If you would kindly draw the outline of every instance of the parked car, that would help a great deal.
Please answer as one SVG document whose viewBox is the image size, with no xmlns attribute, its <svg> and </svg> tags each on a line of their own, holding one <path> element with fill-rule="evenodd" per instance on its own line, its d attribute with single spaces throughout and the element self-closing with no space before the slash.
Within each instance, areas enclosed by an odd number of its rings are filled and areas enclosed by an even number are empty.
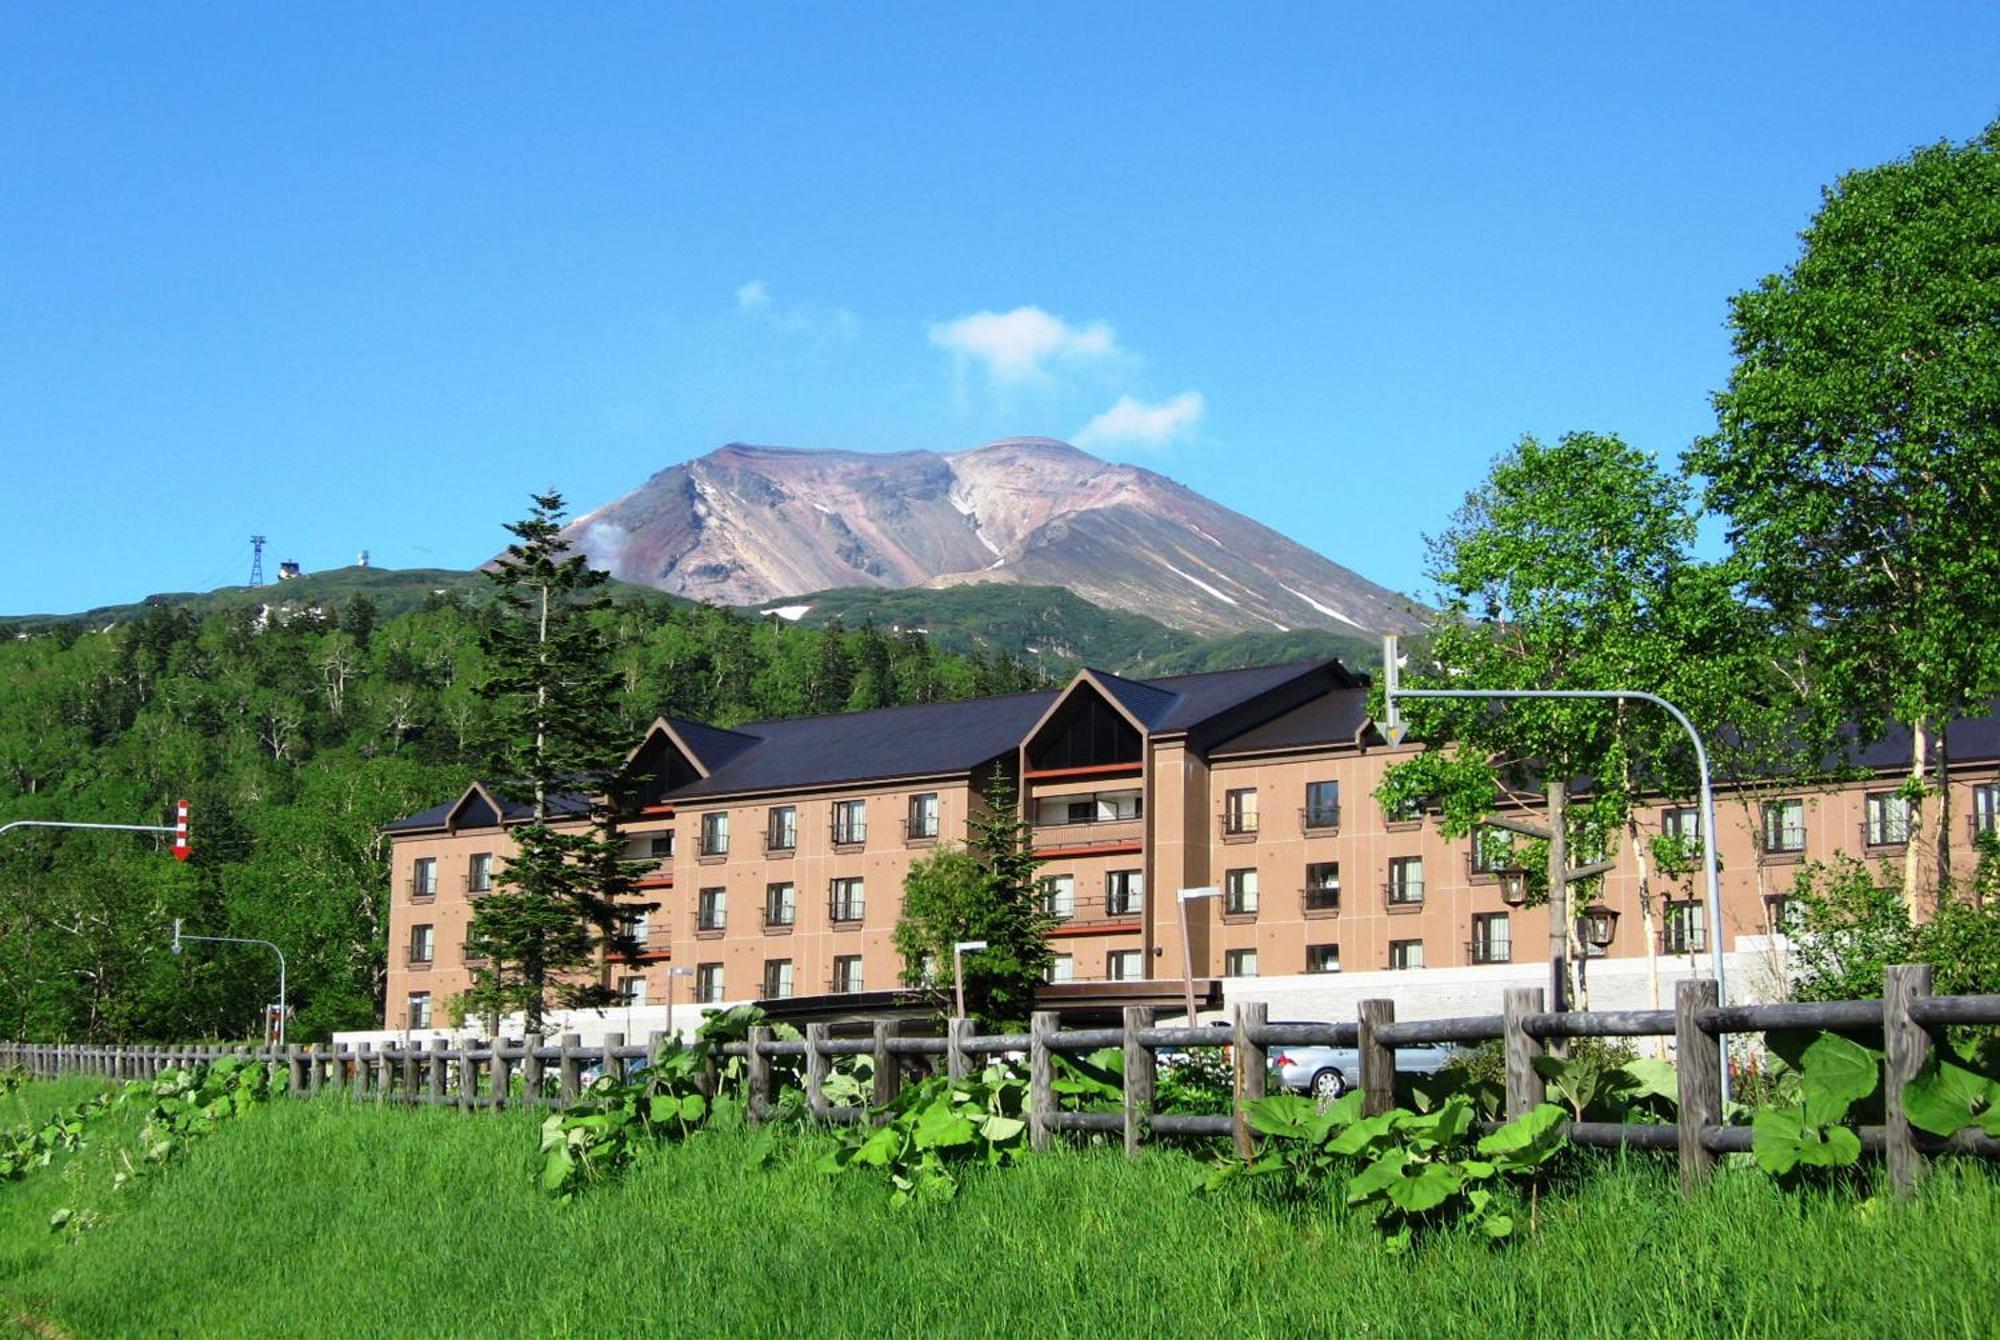
<svg viewBox="0 0 2000 1340">
<path fill-rule="evenodd" d="M 1335 1099 L 1359 1082 L 1360 1062 L 1358 1048 L 1322 1046 L 1285 1046 L 1274 1049 L 1270 1059 L 1275 1078 L 1285 1089 L 1310 1094 L 1323 1099 Z M 1456 1049 L 1451 1044 L 1417 1043 L 1396 1049 L 1396 1068 L 1399 1073 L 1430 1074 L 1440 1070 Z"/>
</svg>

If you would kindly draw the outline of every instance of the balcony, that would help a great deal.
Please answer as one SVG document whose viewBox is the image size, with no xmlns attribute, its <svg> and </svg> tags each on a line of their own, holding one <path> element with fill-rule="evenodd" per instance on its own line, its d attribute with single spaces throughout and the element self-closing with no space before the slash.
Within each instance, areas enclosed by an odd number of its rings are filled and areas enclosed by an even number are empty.
<svg viewBox="0 0 2000 1340">
<path fill-rule="evenodd" d="M 469 943 L 461 943 L 461 961 L 466 968 L 484 968 L 489 962 L 488 956 L 482 953 L 476 953 Z"/>
<path fill-rule="evenodd" d="M 1385 882 L 1383 889 L 1386 910 L 1392 914 L 1417 912 L 1422 910 L 1424 902 L 1424 886 L 1421 880 L 1406 880 Z"/>
<path fill-rule="evenodd" d="M 494 886 L 493 878 L 490 873 L 482 877 L 476 877 L 470 874 L 462 875 L 460 881 L 461 891 L 468 895 L 490 892 Z"/>
<path fill-rule="evenodd" d="M 830 827 L 830 839 L 835 851 L 859 849 L 865 845 L 867 834 L 867 825 L 865 821 L 842 822 L 837 820 Z"/>
<path fill-rule="evenodd" d="M 2000 814 L 1990 811 L 1982 813 L 1976 811 L 1968 816 L 1968 838 L 1975 846 L 1984 835 L 2000 832 Z"/>
<path fill-rule="evenodd" d="M 937 816 L 933 815 L 926 818 L 906 818 L 902 823 L 905 844 L 910 846 L 927 845 L 936 841 L 940 832 L 940 824 Z"/>
<path fill-rule="evenodd" d="M 1301 912 L 1305 918 L 1310 919 L 1337 916 L 1340 910 L 1340 885 L 1327 886 L 1309 886 L 1301 890 Z"/>
<path fill-rule="evenodd" d="M 694 932 L 697 938 L 718 938 L 725 933 L 727 924 L 726 911 L 718 908 L 699 908 L 696 914 Z"/>
<path fill-rule="evenodd" d="M 1308 806 L 1300 810 L 1301 831 L 1309 836 L 1331 836 L 1337 834 L 1340 827 L 1340 809 L 1338 805 L 1326 806 Z"/>
<path fill-rule="evenodd" d="M 1860 829 L 1863 846 L 1872 849 L 1901 848 L 1909 841 L 1909 821 L 1906 815 L 1899 817 L 1883 816 L 1862 821 Z"/>
<path fill-rule="evenodd" d="M 1223 842 L 1245 842 L 1254 840 L 1259 832 L 1259 816 L 1255 811 L 1240 812 L 1225 812 L 1218 818 Z"/>
<path fill-rule="evenodd" d="M 789 934 L 796 924 L 796 905 L 791 903 L 775 904 L 767 904 L 761 910 L 762 929 L 767 934 Z"/>
<path fill-rule="evenodd" d="M 1689 955 L 1707 952 L 1709 945 L 1705 928 L 1681 929 L 1668 926 L 1660 932 L 1660 952 L 1669 955 Z"/>
<path fill-rule="evenodd" d="M 728 833 L 704 832 L 700 837 L 697 853 L 698 860 L 715 861 L 727 858 L 730 847 Z"/>
<path fill-rule="evenodd" d="M 437 883 L 434 875 L 427 880 L 419 876 L 411 876 L 406 884 L 410 899 L 414 902 L 428 902 L 435 899 L 437 892 Z"/>
<path fill-rule="evenodd" d="M 1511 942 L 1506 940 L 1476 940 L 1467 943 L 1467 962 L 1473 964 L 1505 964 L 1511 962 Z"/>
<path fill-rule="evenodd" d="M 858 927 L 864 921 L 864 904 L 862 899 L 838 896 L 829 900 L 829 920 L 836 929 L 844 929 Z"/>
<path fill-rule="evenodd" d="M 434 959 L 432 951 L 427 948 L 420 950 L 412 946 L 408 951 L 406 959 L 406 967 L 415 970 L 427 970 L 432 967 Z"/>
<path fill-rule="evenodd" d="M 1068 899 L 1057 903 L 1045 898 L 1041 905 L 1044 912 L 1056 918 L 1059 924 L 1052 933 L 1058 936 L 1137 929 L 1142 916 L 1143 895 L 1135 894 L 1096 898 Z"/>
<path fill-rule="evenodd" d="M 797 849 L 797 836 L 796 829 L 776 831 L 767 831 L 762 834 L 762 852 L 767 857 L 782 858 L 794 855 Z"/>
<path fill-rule="evenodd" d="M 1092 818 L 1053 823 L 1042 823 L 1034 825 L 1034 848 L 1037 853 L 1051 855 L 1100 853 L 1115 854 L 1139 851 L 1143 840 L 1144 820 L 1135 816 L 1120 818 Z"/>
</svg>

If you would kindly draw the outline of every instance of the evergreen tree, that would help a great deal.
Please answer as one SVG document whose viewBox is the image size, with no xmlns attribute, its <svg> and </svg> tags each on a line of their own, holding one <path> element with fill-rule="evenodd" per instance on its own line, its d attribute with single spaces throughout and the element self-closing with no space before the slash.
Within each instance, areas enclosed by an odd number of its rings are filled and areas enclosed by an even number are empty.
<svg viewBox="0 0 2000 1340">
<path fill-rule="evenodd" d="M 608 1003 L 611 993 L 603 985 L 566 980 L 590 963 L 595 948 L 615 941 L 620 897 L 632 891 L 634 875 L 621 859 L 615 831 L 619 766 L 627 743 L 616 728 L 616 676 L 601 625 L 591 617 L 608 604 L 597 591 L 607 579 L 562 539 L 563 498 L 553 491 L 535 496 L 529 517 L 506 527 L 517 539 L 487 574 L 495 582 L 498 617 L 488 625 L 481 644 L 491 667 L 484 693 L 491 700 L 503 771 L 495 783 L 502 795 L 531 806 L 531 819 L 514 832 L 517 852 L 498 872 L 494 890 L 476 899 L 469 946 L 490 960 L 479 976 L 478 995 L 489 1008 L 520 1009 L 526 1030 L 538 1032 L 548 1003 L 584 1006 Z M 553 822 L 581 815 L 589 820 L 582 829 L 560 828 Z"/>
</svg>

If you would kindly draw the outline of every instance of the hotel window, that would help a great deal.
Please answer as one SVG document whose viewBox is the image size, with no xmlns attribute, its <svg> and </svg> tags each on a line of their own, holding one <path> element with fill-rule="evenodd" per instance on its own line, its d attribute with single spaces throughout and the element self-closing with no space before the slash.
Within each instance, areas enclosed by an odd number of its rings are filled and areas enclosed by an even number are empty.
<svg viewBox="0 0 2000 1340">
<path fill-rule="evenodd" d="M 1973 810 L 1971 818 L 1974 837 L 2000 831 L 2000 784 L 1986 783 L 1972 787 Z"/>
<path fill-rule="evenodd" d="M 1802 799 L 1783 799 L 1765 803 L 1762 812 L 1762 840 L 1764 852 L 1774 854 L 1795 853 L 1803 851 L 1805 843 L 1804 807 Z"/>
<path fill-rule="evenodd" d="M 1511 841 L 1505 833 L 1487 828 L 1476 828 L 1472 835 L 1470 853 L 1470 872 L 1476 876 L 1492 876 L 1506 867 L 1511 858 Z"/>
<path fill-rule="evenodd" d="M 1304 810 L 1304 827 L 1309 830 L 1338 828 L 1340 822 L 1339 785 L 1337 781 L 1309 782 L 1306 788 L 1306 802 Z"/>
<path fill-rule="evenodd" d="M 675 856 L 675 834 L 671 831 L 666 832 L 651 834 L 649 841 L 649 854 L 652 859 L 667 860 Z"/>
<path fill-rule="evenodd" d="M 1900 845 L 1908 841 L 1909 831 L 1909 801 L 1898 792 L 1873 792 L 1867 794 L 1865 804 L 1864 839 L 1868 846 Z"/>
<path fill-rule="evenodd" d="M 791 851 L 797 848 L 797 814 L 795 805 L 773 806 L 767 813 L 766 844 L 769 851 Z"/>
<path fill-rule="evenodd" d="M 796 892 L 794 884 L 786 882 L 767 885 L 764 912 L 764 924 L 769 927 L 789 927 L 794 925 L 796 920 Z"/>
<path fill-rule="evenodd" d="M 701 821 L 700 854 L 704 856 L 727 855 L 729 848 L 729 814 L 725 811 L 702 814 Z"/>
<path fill-rule="evenodd" d="M 621 978 L 618 985 L 618 991 L 622 1004 L 627 1007 L 643 1007 L 646 1003 L 646 982 L 643 976 L 634 975 Z"/>
<path fill-rule="evenodd" d="M 419 858 L 414 862 L 411 880 L 411 892 L 413 897 L 426 898 L 435 896 L 437 891 L 437 862 L 435 858 Z"/>
<path fill-rule="evenodd" d="M 702 888 L 697 892 L 696 931 L 720 931 L 726 928 L 727 892 L 723 887 Z"/>
<path fill-rule="evenodd" d="M 1424 946 L 1422 940 L 1395 940 L 1389 942 L 1389 969 L 1394 970 L 1408 970 L 1424 968 Z"/>
<path fill-rule="evenodd" d="M 696 999 L 702 1003 L 720 1003 L 724 998 L 724 983 L 723 966 L 720 962 L 699 963 L 696 968 L 695 985 Z"/>
<path fill-rule="evenodd" d="M 633 949 L 643 950 L 650 935 L 650 912 L 639 912 L 622 918 L 620 923 L 619 938 Z"/>
<path fill-rule="evenodd" d="M 1306 911 L 1337 911 L 1340 903 L 1340 867 L 1337 861 L 1311 863 L 1307 865 L 1304 893 L 1304 906 Z"/>
<path fill-rule="evenodd" d="M 857 993 L 863 990 L 862 956 L 858 955 L 835 956 L 832 988 L 835 993 Z"/>
<path fill-rule="evenodd" d="M 492 887 L 492 853 L 476 853 L 469 857 L 467 879 L 467 891 L 475 893 L 490 891 Z"/>
<path fill-rule="evenodd" d="M 1661 830 L 1664 835 L 1678 839 L 1691 846 L 1701 844 L 1700 810 L 1695 807 L 1685 806 L 1663 810 L 1661 818 Z"/>
<path fill-rule="evenodd" d="M 940 823 L 939 796 L 935 793 L 922 793 L 910 796 L 907 823 L 907 837 L 914 839 L 934 839 L 939 835 Z"/>
<path fill-rule="evenodd" d="M 1254 867 L 1226 870 L 1224 885 L 1224 912 L 1231 915 L 1254 915 L 1258 910 L 1258 871 Z"/>
<path fill-rule="evenodd" d="M 434 926 L 428 924 L 419 924 L 412 927 L 409 949 L 409 962 L 414 965 L 421 964 L 429 964 L 433 961 L 435 938 Z"/>
<path fill-rule="evenodd" d="M 1341 971 L 1339 944 L 1318 944 L 1306 946 L 1306 972 L 1311 973 L 1336 973 Z"/>
<path fill-rule="evenodd" d="M 1049 915 L 1066 920 L 1075 914 L 1075 880 L 1072 874 L 1056 874 L 1040 877 L 1039 884 L 1043 910 Z"/>
<path fill-rule="evenodd" d="M 431 1024 L 431 994 L 427 992 L 412 992 L 407 996 L 406 1027 L 413 1030 L 430 1028 Z"/>
<path fill-rule="evenodd" d="M 1406 856 L 1390 858 L 1388 866 L 1387 901 L 1395 905 L 1420 905 L 1424 898 L 1424 879 L 1422 857 Z"/>
<path fill-rule="evenodd" d="M 1250 835 L 1259 832 L 1257 797 L 1256 788 L 1229 789 L 1225 794 L 1224 819 L 1223 829 L 1226 835 Z"/>
<path fill-rule="evenodd" d="M 866 841 L 866 800 L 855 799 L 835 802 L 833 806 L 832 839 L 836 845 L 860 844 Z"/>
<path fill-rule="evenodd" d="M 1066 983 L 1074 980 L 1075 965 L 1073 956 L 1068 954 L 1058 954 L 1051 958 L 1046 974 L 1046 979 L 1050 984 Z"/>
<path fill-rule="evenodd" d="M 1258 955 L 1256 949 L 1230 949 L 1225 952 L 1224 961 L 1225 975 L 1231 977 L 1254 977 L 1258 975 Z"/>
<path fill-rule="evenodd" d="M 1107 979 L 1114 981 L 1143 980 L 1143 973 L 1141 951 L 1135 949 L 1114 951 L 1107 954 Z"/>
<path fill-rule="evenodd" d="M 864 902 L 863 879 L 847 877 L 830 880 L 830 917 L 834 923 L 853 923 L 863 921 Z"/>
<path fill-rule="evenodd" d="M 1666 905 L 1662 936 L 1664 951 L 1672 954 L 1701 952 L 1707 949 L 1706 909 L 1702 901 L 1669 901 Z"/>
<path fill-rule="evenodd" d="M 789 998 L 793 993 L 793 962 L 789 959 L 774 959 L 765 961 L 763 975 L 763 996 L 768 999 Z"/>
<path fill-rule="evenodd" d="M 1511 962 L 1511 932 L 1509 915 L 1505 913 L 1474 914 L 1472 921 L 1472 939 L 1470 943 L 1470 961 L 1476 964 L 1492 964 Z"/>
<path fill-rule="evenodd" d="M 1142 909 L 1144 889 L 1143 872 L 1136 870 L 1110 871 L 1106 877 L 1106 915 L 1117 917 L 1139 915 Z"/>
</svg>

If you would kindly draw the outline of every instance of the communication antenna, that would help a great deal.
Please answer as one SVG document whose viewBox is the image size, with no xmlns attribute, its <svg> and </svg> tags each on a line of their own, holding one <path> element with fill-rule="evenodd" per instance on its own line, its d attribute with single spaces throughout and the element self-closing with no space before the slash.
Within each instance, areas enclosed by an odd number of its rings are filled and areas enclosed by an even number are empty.
<svg viewBox="0 0 2000 1340">
<path fill-rule="evenodd" d="M 262 552 L 267 541 L 265 535 L 254 535 L 250 537 L 253 547 L 253 562 L 248 586 L 253 588 L 260 587 L 264 584 L 262 564 Z"/>
</svg>

